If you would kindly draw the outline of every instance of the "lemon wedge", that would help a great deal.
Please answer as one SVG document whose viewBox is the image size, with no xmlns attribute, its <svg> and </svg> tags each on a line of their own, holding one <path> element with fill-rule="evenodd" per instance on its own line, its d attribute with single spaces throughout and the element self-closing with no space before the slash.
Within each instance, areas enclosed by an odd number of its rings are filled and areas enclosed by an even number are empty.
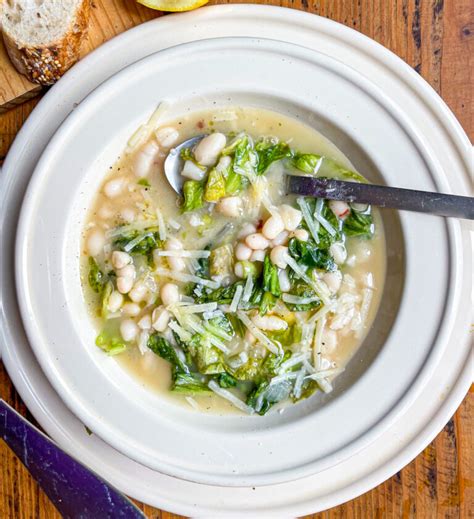
<svg viewBox="0 0 474 519">
<path fill-rule="evenodd" d="M 172 12 L 181 12 L 193 10 L 198 8 L 206 4 L 210 0 L 137 0 L 137 2 L 145 6 L 156 10 Z"/>
</svg>

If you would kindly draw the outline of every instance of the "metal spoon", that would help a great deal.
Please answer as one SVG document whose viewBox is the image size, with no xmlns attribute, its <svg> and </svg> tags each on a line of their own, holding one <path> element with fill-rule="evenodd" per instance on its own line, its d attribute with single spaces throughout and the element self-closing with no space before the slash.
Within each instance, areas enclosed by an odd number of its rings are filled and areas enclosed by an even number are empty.
<svg viewBox="0 0 474 519">
<path fill-rule="evenodd" d="M 184 162 L 181 156 L 181 151 L 186 148 L 192 148 L 201 140 L 206 136 L 201 134 L 200 136 L 194 137 L 185 141 L 176 147 L 171 149 L 164 162 L 164 167 L 165 175 L 172 188 L 179 194 L 181 194 L 184 181 L 181 172 L 183 168 Z"/>
<path fill-rule="evenodd" d="M 397 188 L 385 186 L 311 177 L 289 175 L 287 179 L 287 188 L 289 193 L 328 199 L 369 204 L 376 206 L 419 212 L 435 215 L 468 219 L 474 220 L 474 198 L 440 193 Z M 164 163 L 165 174 L 170 184 L 177 193 L 181 194 L 184 180 L 181 174 L 183 163 L 181 156 L 181 150 L 195 146 L 205 135 L 201 135 L 185 141 L 175 148 L 171 150 Z"/>
</svg>

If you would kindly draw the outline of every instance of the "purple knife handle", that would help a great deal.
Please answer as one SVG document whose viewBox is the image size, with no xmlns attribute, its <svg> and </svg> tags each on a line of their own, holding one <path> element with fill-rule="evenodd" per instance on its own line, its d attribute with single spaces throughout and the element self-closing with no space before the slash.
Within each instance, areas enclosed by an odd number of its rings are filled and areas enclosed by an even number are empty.
<svg viewBox="0 0 474 519">
<path fill-rule="evenodd" d="M 144 519 L 144 515 L 132 502 L 80 463 L 75 460 L 59 448 L 48 438 L 7 404 L 0 398 L 0 436 L 19 458 L 53 503 L 64 518 L 99 519 L 111 518 Z"/>
</svg>

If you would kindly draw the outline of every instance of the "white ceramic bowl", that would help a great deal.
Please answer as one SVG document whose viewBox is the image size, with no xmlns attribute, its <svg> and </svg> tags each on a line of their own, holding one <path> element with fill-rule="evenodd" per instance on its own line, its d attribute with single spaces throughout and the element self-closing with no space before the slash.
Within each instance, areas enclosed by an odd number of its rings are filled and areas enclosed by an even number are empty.
<svg viewBox="0 0 474 519">
<path fill-rule="evenodd" d="M 311 399 L 281 414 L 264 417 L 206 417 L 175 407 L 147 391 L 94 346 L 94 332 L 87 317 L 79 285 L 78 259 L 80 233 L 86 210 L 108 166 L 113 163 L 131 133 L 163 99 L 174 100 L 173 112 L 204 108 L 213 102 L 260 106 L 298 117 L 322 131 L 341 148 L 361 171 L 388 184 L 427 189 L 447 189 L 442 171 L 402 112 L 362 76 L 338 62 L 301 47 L 266 40 L 224 39 L 189 44 L 155 54 L 120 72 L 88 96 L 58 130 L 38 164 L 24 202 L 17 241 L 17 279 L 20 304 L 27 332 L 40 364 L 58 393 L 81 420 L 117 449 L 144 464 L 165 473 L 200 482 L 230 485 L 269 484 L 301 477 L 333 465 L 357 452 L 382 433 L 415 398 L 439 360 L 453 330 L 454 315 L 468 321 L 462 288 L 465 267 L 460 260 L 463 250 L 458 222 L 406 213 L 387 215 L 390 262 L 395 294 L 381 321 L 391 328 L 376 334 L 338 382 L 333 396 Z"/>
</svg>

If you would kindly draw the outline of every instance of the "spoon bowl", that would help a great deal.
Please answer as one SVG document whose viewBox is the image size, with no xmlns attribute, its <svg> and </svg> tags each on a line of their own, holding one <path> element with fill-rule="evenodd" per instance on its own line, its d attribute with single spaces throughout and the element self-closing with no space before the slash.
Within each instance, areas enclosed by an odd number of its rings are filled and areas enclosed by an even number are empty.
<svg viewBox="0 0 474 519">
<path fill-rule="evenodd" d="M 182 149 L 192 148 L 206 136 L 204 135 L 199 135 L 183 142 L 169 151 L 164 163 L 164 169 L 165 175 L 169 183 L 176 193 L 181 194 L 183 186 L 184 180 L 181 174 L 183 168 L 184 162 L 181 156 Z"/>
</svg>

